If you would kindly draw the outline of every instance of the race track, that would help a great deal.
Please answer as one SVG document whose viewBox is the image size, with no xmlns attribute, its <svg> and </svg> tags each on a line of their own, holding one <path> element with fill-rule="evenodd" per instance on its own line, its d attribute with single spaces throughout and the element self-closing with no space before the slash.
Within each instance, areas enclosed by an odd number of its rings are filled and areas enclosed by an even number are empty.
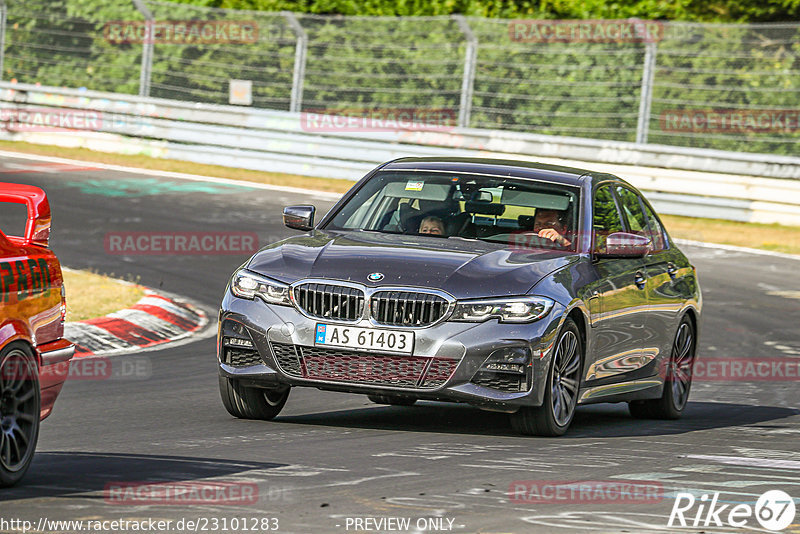
<svg viewBox="0 0 800 534">
<path fill-rule="evenodd" d="M 797 380 L 696 381 L 684 419 L 665 422 L 632 420 L 623 404 L 581 407 L 567 436 L 554 439 L 523 437 L 512 432 L 507 415 L 457 405 L 423 402 L 413 407 L 385 407 L 372 404 L 363 396 L 295 388 L 281 416 L 269 423 L 230 418 L 219 400 L 213 336 L 190 343 L 127 356 L 146 363 L 147 372 L 112 380 L 69 380 L 50 418 L 43 422 L 36 457 L 21 487 L 0 491 L 2 515 L 33 521 L 64 519 L 117 519 L 278 518 L 279 533 L 358 532 L 353 518 L 411 518 L 412 533 L 430 517 L 428 532 L 598 532 L 703 531 L 709 528 L 666 529 L 676 491 L 720 492 L 719 503 L 752 503 L 766 490 L 781 489 L 800 498 L 800 397 Z M 289 192 L 37 162 L 29 159 L 1 158 L 0 181 L 34 184 L 47 190 L 53 211 L 52 245 L 64 266 L 139 278 L 141 284 L 191 298 L 214 315 L 229 276 L 249 255 L 121 255 L 108 252 L 103 242 L 108 232 L 256 232 L 261 245 L 293 233 L 282 225 L 281 208 L 288 204 L 314 203 L 322 214 L 333 204 L 329 196 L 311 197 Z M 703 289 L 705 319 L 698 352 L 700 358 L 800 359 L 800 260 L 698 247 L 682 247 L 697 267 Z M 258 484 L 254 505 L 164 505 L 110 502 L 105 489 L 109 483 L 204 480 Z M 633 480 L 659 484 L 664 494 L 653 502 L 515 502 L 509 498 L 509 486 L 518 480 Z M 800 533 L 800 516 L 789 530 Z"/>
</svg>

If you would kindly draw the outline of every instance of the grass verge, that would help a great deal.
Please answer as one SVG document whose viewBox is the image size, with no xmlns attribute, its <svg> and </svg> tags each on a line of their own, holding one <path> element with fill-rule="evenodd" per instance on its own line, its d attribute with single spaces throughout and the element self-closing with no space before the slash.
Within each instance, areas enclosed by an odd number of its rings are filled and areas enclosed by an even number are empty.
<svg viewBox="0 0 800 534">
<path fill-rule="evenodd" d="M 661 215 L 661 219 L 670 235 L 675 238 L 746 247 L 791 254 L 800 254 L 800 227 L 771 224 L 745 223 L 725 220 L 683 217 L 668 215 Z"/>
<path fill-rule="evenodd" d="M 18 141 L 0 141 L 0 150 L 5 150 L 47 156 L 81 160 L 106 164 L 128 166 L 147 169 L 193 174 L 238 180 L 244 180 L 266 184 L 286 186 L 338 193 L 345 193 L 356 181 L 311 177 L 296 175 L 258 171 L 151 157 L 142 155 L 130 155 L 100 152 L 84 148 L 69 148 L 47 145 L 41 145 Z"/>
<path fill-rule="evenodd" d="M 144 290 L 136 285 L 123 283 L 111 277 L 85 271 L 78 271 L 63 269 L 63 275 L 66 292 L 67 311 L 66 320 L 72 322 L 98 317 L 126 308 L 136 303 L 144 294 Z"/>
<path fill-rule="evenodd" d="M 239 180 L 245 180 L 267 184 L 297 187 L 339 193 L 344 193 L 353 185 L 354 181 L 309 177 L 278 173 L 265 172 L 155 158 L 141 155 L 126 155 L 100 152 L 82 148 L 66 148 L 22 142 L 0 141 L 0 149 L 34 154 L 83 160 L 102 163 L 218 177 Z M 744 223 L 723 220 L 662 215 L 662 219 L 671 236 L 676 238 L 747 247 L 792 254 L 800 254 L 800 227 L 771 224 Z"/>
</svg>

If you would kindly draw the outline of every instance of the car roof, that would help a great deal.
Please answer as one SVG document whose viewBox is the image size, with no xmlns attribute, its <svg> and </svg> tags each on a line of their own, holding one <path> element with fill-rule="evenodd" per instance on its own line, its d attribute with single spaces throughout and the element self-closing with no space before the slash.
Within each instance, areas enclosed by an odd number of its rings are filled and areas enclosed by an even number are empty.
<svg viewBox="0 0 800 534">
<path fill-rule="evenodd" d="M 380 170 L 389 170 L 451 172 L 482 174 L 542 180 L 568 185 L 579 186 L 583 183 L 585 177 L 589 177 L 595 180 L 610 179 L 622 180 L 614 176 L 585 169 L 520 160 L 485 158 L 448 157 L 407 157 L 391 161 Z"/>
</svg>

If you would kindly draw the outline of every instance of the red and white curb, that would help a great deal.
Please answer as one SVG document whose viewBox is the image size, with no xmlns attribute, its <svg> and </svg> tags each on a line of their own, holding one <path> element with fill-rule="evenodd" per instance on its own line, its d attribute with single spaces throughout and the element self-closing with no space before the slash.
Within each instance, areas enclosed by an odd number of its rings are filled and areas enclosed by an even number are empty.
<svg viewBox="0 0 800 534">
<path fill-rule="evenodd" d="M 131 307 L 111 313 L 105 316 L 74 322 L 68 322 L 65 326 L 65 337 L 76 344 L 75 357 L 83 357 L 135 352 L 155 348 L 160 345 L 190 338 L 202 332 L 208 323 L 208 316 L 199 306 L 189 303 L 186 299 L 145 289 L 145 296 Z"/>
</svg>

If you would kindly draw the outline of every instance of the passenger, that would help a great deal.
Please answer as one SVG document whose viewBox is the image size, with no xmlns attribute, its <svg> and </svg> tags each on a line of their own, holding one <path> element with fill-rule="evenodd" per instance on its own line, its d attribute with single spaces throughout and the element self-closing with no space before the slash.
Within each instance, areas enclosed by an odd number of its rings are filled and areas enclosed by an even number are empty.
<svg viewBox="0 0 800 534">
<path fill-rule="evenodd" d="M 535 213 L 533 232 L 540 237 L 548 239 L 557 244 L 564 247 L 570 247 L 571 241 L 564 236 L 567 232 L 567 227 L 565 221 L 566 215 L 563 211 L 548 209 L 537 209 Z"/>
<path fill-rule="evenodd" d="M 428 216 L 423 219 L 420 224 L 419 232 L 420 234 L 445 235 L 445 226 L 443 220 L 438 217 L 432 216 Z"/>
</svg>

